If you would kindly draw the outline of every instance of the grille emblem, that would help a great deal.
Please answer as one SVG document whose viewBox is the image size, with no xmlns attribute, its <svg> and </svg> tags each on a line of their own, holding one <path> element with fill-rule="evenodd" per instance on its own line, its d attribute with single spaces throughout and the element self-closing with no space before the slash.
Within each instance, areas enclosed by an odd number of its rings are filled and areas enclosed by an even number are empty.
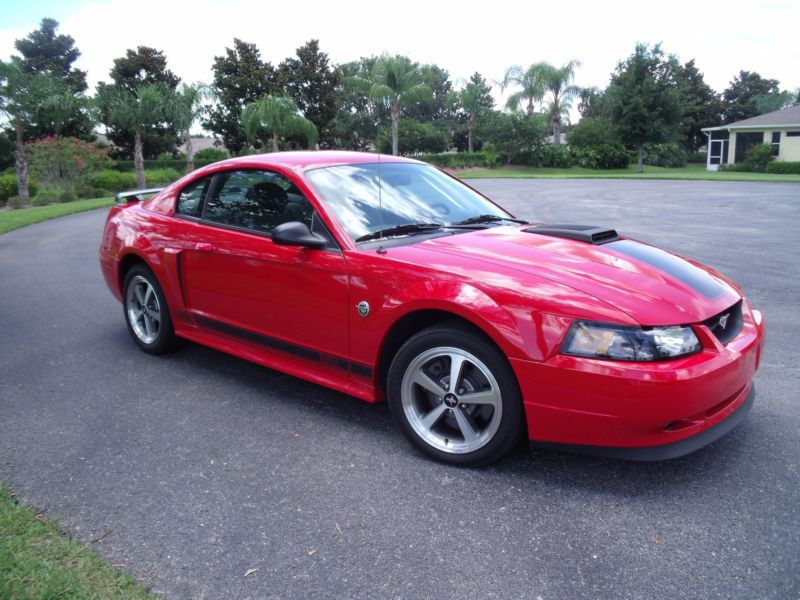
<svg viewBox="0 0 800 600">
<path fill-rule="evenodd" d="M 727 324 L 730 316 L 730 312 L 726 314 L 721 316 L 719 320 L 719 325 L 723 330 L 726 329 Z"/>
</svg>

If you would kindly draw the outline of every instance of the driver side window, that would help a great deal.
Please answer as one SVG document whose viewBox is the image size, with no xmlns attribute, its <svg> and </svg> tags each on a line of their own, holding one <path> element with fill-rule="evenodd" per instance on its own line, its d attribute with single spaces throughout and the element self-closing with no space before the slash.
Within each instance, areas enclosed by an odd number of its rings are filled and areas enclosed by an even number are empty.
<svg viewBox="0 0 800 600">
<path fill-rule="evenodd" d="M 219 173 L 204 204 L 203 220 L 262 233 L 269 233 L 275 226 L 292 221 L 300 221 L 311 227 L 313 209 L 308 201 L 291 181 L 277 173 L 259 170 L 242 170 Z"/>
</svg>

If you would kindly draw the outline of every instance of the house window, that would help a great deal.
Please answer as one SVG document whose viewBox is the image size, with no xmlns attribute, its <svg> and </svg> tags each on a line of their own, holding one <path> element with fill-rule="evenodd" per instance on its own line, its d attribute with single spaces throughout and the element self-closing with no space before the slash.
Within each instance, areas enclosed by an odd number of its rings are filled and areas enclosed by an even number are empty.
<svg viewBox="0 0 800 600">
<path fill-rule="evenodd" d="M 778 156 L 779 154 L 781 132 L 772 132 L 772 138 L 771 142 L 772 156 Z"/>
<path fill-rule="evenodd" d="M 800 137 L 800 131 L 790 131 L 786 132 L 786 134 L 787 137 Z"/>
</svg>

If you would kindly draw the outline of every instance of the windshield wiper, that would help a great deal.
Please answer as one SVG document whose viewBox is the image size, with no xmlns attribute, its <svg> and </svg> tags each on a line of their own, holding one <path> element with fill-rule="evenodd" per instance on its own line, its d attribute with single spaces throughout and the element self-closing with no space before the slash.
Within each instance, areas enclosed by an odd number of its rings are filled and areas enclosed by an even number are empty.
<svg viewBox="0 0 800 600">
<path fill-rule="evenodd" d="M 358 243 L 377 239 L 385 237 L 400 235 L 410 235 L 416 233 L 441 229 L 444 225 L 437 223 L 408 223 L 383 229 L 366 234 L 356 239 L 355 242 Z"/>
<path fill-rule="evenodd" d="M 465 225 L 487 223 L 506 221 L 523 224 L 529 224 L 529 222 L 524 220 L 496 215 L 490 214 L 483 214 L 477 216 L 471 217 L 455 223 L 455 225 Z"/>
</svg>

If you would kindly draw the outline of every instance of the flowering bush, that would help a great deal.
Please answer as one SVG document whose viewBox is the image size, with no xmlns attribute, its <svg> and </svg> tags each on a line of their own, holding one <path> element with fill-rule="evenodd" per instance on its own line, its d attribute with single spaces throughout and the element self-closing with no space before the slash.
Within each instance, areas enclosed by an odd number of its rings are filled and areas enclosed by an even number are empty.
<svg viewBox="0 0 800 600">
<path fill-rule="evenodd" d="M 57 189 L 63 192 L 73 193 L 77 182 L 91 173 L 112 166 L 113 162 L 108 155 L 106 150 L 76 138 L 55 136 L 49 136 L 26 144 L 26 152 L 31 170 L 38 176 L 40 183 Z"/>
</svg>

